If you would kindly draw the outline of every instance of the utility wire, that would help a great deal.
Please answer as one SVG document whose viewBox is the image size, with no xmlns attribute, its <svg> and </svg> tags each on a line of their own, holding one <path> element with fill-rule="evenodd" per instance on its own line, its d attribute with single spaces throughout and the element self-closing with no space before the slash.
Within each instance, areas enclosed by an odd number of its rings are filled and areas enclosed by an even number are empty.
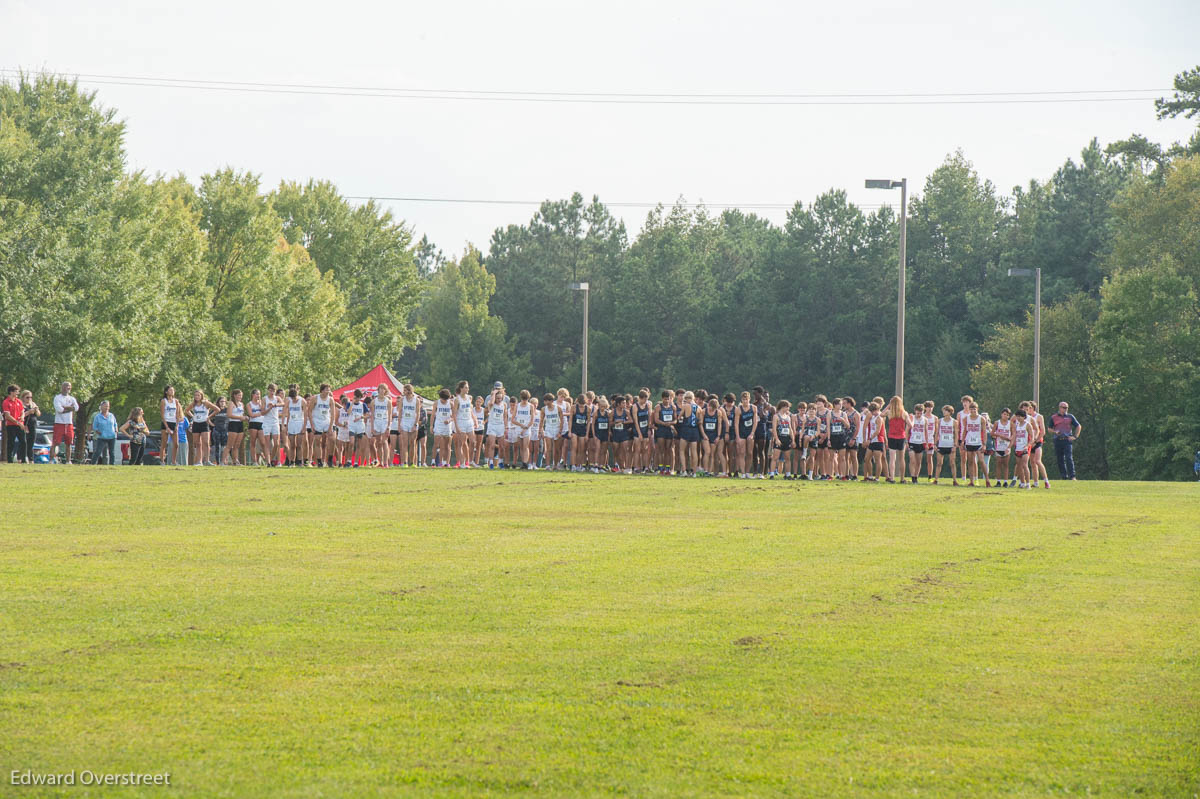
<svg viewBox="0 0 1200 799">
<path fill-rule="evenodd" d="M 89 84 L 234 92 L 463 101 L 596 104 L 675 105 L 931 105 L 1021 104 L 1149 101 L 1154 96 L 1129 96 L 1146 93 L 1161 94 L 1168 90 L 1142 89 L 1049 90 L 984 92 L 760 94 L 746 93 L 674 93 L 596 92 L 400 88 L 191 79 L 85 73 L 69 73 L 81 82 Z M 22 74 L 18 69 L 0 68 L 0 75 L 15 76 Z"/>
<path fill-rule="evenodd" d="M 414 197 L 367 195 L 344 195 L 345 199 L 354 200 L 374 200 L 384 202 L 401 202 L 424 203 L 512 205 L 540 206 L 545 200 L 529 200 L 473 198 Z M 787 210 L 793 208 L 796 202 L 786 203 L 777 202 L 751 203 L 683 202 L 679 203 L 639 202 L 612 202 L 600 201 L 607 207 L 630 208 L 652 208 L 662 205 L 665 209 L 677 206 L 692 209 L 703 207 L 720 208 L 775 209 Z M 874 210 L 887 206 L 885 204 L 851 204 L 858 208 Z"/>
</svg>

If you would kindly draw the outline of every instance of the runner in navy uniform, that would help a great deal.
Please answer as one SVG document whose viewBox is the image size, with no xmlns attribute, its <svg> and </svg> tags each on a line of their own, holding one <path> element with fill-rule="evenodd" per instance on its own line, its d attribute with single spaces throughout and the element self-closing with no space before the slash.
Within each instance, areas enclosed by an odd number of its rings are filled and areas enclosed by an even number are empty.
<svg viewBox="0 0 1200 799">
<path fill-rule="evenodd" d="M 575 398 L 575 403 L 572 407 L 570 418 L 571 456 L 571 471 L 580 472 L 584 471 L 584 463 L 586 459 L 586 450 L 590 417 L 585 395 L 580 395 Z"/>
<path fill-rule="evenodd" d="M 677 420 L 677 409 L 673 401 L 673 393 L 669 390 L 662 390 L 661 399 L 654 409 L 652 419 L 657 452 L 657 469 L 660 474 L 670 474 L 674 468 L 674 454 L 675 424 Z"/>
<path fill-rule="evenodd" d="M 758 416 L 758 409 L 751 403 L 750 392 L 743 391 L 741 397 L 741 401 L 735 409 L 736 419 L 736 430 L 737 468 L 743 478 L 752 477 L 753 457 L 753 438 Z"/>
</svg>

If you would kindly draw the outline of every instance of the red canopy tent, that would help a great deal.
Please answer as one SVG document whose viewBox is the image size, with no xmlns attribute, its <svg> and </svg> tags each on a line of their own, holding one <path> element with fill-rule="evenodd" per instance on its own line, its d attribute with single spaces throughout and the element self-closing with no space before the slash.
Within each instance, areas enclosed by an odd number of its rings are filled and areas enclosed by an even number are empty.
<svg viewBox="0 0 1200 799">
<path fill-rule="evenodd" d="M 373 396 L 380 384 L 386 385 L 393 398 L 402 394 L 402 385 L 390 371 L 384 365 L 380 364 L 370 370 L 366 374 L 346 385 L 336 389 L 332 392 L 334 397 L 340 401 L 343 394 L 348 392 L 352 395 L 355 389 L 362 389 L 365 396 Z"/>
</svg>

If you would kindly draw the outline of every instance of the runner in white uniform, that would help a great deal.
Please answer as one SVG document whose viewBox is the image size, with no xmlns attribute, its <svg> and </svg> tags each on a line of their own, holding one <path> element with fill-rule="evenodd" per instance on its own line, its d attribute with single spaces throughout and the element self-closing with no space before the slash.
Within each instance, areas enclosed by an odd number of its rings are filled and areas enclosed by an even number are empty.
<svg viewBox="0 0 1200 799">
<path fill-rule="evenodd" d="M 562 415 L 560 406 L 553 395 L 546 393 L 543 398 L 543 409 L 541 413 L 541 428 L 542 446 L 544 447 L 546 468 L 553 470 L 557 469 L 558 443 L 560 436 Z"/>
<path fill-rule="evenodd" d="M 978 475 L 982 471 L 986 484 L 990 486 L 990 482 L 987 478 L 986 471 L 983 467 L 983 448 L 985 432 L 984 428 L 985 420 L 978 412 L 978 406 L 972 401 L 970 405 L 968 415 L 963 419 L 960 433 L 963 439 L 963 445 L 967 452 L 969 485 L 974 486 Z"/>
<path fill-rule="evenodd" d="M 308 422 L 313 431 L 313 457 L 318 467 L 331 464 L 333 438 L 332 434 L 332 426 L 334 401 L 328 383 L 321 383 L 319 394 L 312 398 L 308 404 L 307 412 Z"/>
<path fill-rule="evenodd" d="M 351 449 L 353 456 L 353 464 L 356 468 L 366 463 L 369 456 L 369 448 L 367 432 L 370 409 L 362 389 L 355 389 L 349 411 L 348 429 Z"/>
<path fill-rule="evenodd" d="M 269 466 L 278 466 L 281 444 L 280 427 L 281 412 L 285 404 L 283 396 L 274 383 L 269 383 L 263 400 L 264 404 L 263 427 L 262 434 L 267 456 L 267 462 Z"/>
<path fill-rule="evenodd" d="M 503 457 L 501 448 L 505 439 L 509 422 L 508 411 L 508 404 L 501 388 L 495 388 L 492 393 L 486 405 L 486 417 L 487 417 L 485 450 L 484 455 L 489 468 L 495 468 L 497 464 L 503 467 Z"/>
<path fill-rule="evenodd" d="M 306 418 L 305 403 L 297 388 L 289 388 L 286 403 L 286 430 L 287 436 L 285 444 L 286 456 L 285 465 L 294 466 L 302 462 L 304 458 L 304 429 Z"/>
<path fill-rule="evenodd" d="M 472 405 L 473 425 L 473 432 L 471 458 L 471 466 L 481 466 L 481 455 L 484 441 L 486 437 L 486 413 L 483 396 L 476 396 Z"/>
<path fill-rule="evenodd" d="M 974 399 L 969 395 L 963 395 L 961 398 L 961 409 L 955 415 L 958 425 L 958 434 L 959 438 L 957 442 L 959 450 L 959 459 L 960 461 L 959 472 L 966 480 L 967 477 L 967 470 L 966 466 L 968 458 L 968 452 L 965 448 L 964 443 L 965 431 L 964 420 L 969 414 L 970 405 Z"/>
<path fill-rule="evenodd" d="M 957 487 L 957 463 L 954 457 L 954 452 L 958 436 L 958 424 L 954 416 L 954 408 L 946 404 L 942 408 L 942 416 L 936 420 L 935 430 L 937 451 L 932 483 L 937 483 L 942 471 L 943 460 L 949 461 L 953 484 Z"/>
<path fill-rule="evenodd" d="M 926 474 L 932 482 L 933 475 L 935 444 L 937 435 L 938 417 L 934 412 L 934 405 L 932 401 L 925 401 L 924 406 L 925 440 L 924 455 Z"/>
<path fill-rule="evenodd" d="M 370 445 L 371 456 L 380 467 L 390 467 L 392 460 L 392 453 L 390 431 L 394 410 L 393 402 L 386 384 L 379 384 L 371 401 L 372 424 Z"/>
<path fill-rule="evenodd" d="M 923 404 L 918 404 L 910 418 L 910 431 L 908 441 L 909 446 L 908 450 L 909 474 L 911 482 L 916 483 L 920 474 L 922 458 L 924 453 L 925 437 L 924 410 Z"/>
<path fill-rule="evenodd" d="M 453 451 L 453 459 L 455 468 L 469 468 L 471 464 L 471 452 L 473 448 L 475 421 L 473 410 L 473 402 L 468 381 L 463 380 L 458 383 L 455 394 L 451 401 L 454 414 Z"/>
<path fill-rule="evenodd" d="M 529 459 L 530 469 L 537 469 L 541 454 L 540 449 L 541 445 L 540 436 L 541 417 L 542 413 L 538 406 L 538 399 L 535 397 L 531 397 L 530 402 L 532 406 L 531 423 L 529 430 L 529 443 L 530 455 Z"/>
<path fill-rule="evenodd" d="M 519 401 L 517 397 L 508 397 L 509 423 L 506 438 L 506 452 L 511 468 L 516 468 L 518 461 L 521 457 L 521 448 L 519 444 L 521 430 L 516 423 L 517 408 Z"/>
<path fill-rule="evenodd" d="M 202 466 L 208 464 L 210 455 L 211 437 L 209 418 L 210 414 L 220 411 L 218 407 L 206 399 L 203 391 L 198 390 L 194 392 L 192 404 L 187 409 L 191 415 L 192 421 L 191 434 L 188 439 L 195 444 L 196 456 L 193 465 Z"/>
<path fill-rule="evenodd" d="M 991 425 L 991 431 L 994 453 L 993 462 L 995 464 L 994 473 L 997 485 L 1008 485 L 1010 471 L 1010 455 L 1013 427 L 1013 421 L 1010 409 L 1003 408 L 999 419 Z"/>
<path fill-rule="evenodd" d="M 1012 424 L 1013 449 L 1016 460 L 1015 472 L 1020 488 L 1027 488 L 1032 489 L 1036 483 L 1036 474 L 1032 475 L 1031 482 L 1030 452 L 1035 432 L 1029 420 L 1028 413 L 1025 408 L 1019 408 Z"/>
<path fill-rule="evenodd" d="M 228 438 L 222 460 L 229 465 L 243 465 L 243 442 L 245 438 L 246 426 L 245 406 L 242 401 L 243 391 L 235 388 L 231 393 L 227 410 L 228 420 L 227 424 Z"/>
<path fill-rule="evenodd" d="M 435 404 L 433 429 L 435 449 L 438 461 L 442 467 L 449 467 L 451 463 L 451 453 L 452 437 L 455 429 L 454 418 L 454 410 L 451 400 L 451 395 L 448 389 L 443 388 L 439 393 L 439 398 Z"/>
<path fill-rule="evenodd" d="M 402 394 L 397 404 L 397 412 L 400 443 L 400 458 L 402 467 L 415 466 L 417 461 L 417 430 L 420 413 L 420 404 L 421 400 L 414 392 L 411 384 L 405 384 L 402 388 Z"/>
<path fill-rule="evenodd" d="M 335 465 L 348 466 L 353 453 L 350 443 L 349 425 L 350 421 L 350 400 L 344 394 L 342 400 L 336 404 L 335 414 L 337 431 L 336 436 L 336 446 Z"/>
</svg>

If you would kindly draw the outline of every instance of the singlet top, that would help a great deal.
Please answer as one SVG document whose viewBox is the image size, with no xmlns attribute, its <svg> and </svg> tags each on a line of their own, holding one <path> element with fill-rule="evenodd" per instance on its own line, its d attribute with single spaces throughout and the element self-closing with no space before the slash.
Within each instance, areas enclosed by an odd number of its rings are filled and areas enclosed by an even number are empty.
<svg viewBox="0 0 1200 799">
<path fill-rule="evenodd" d="M 481 430 L 484 428 L 485 416 L 485 410 L 481 407 L 472 407 L 471 411 L 474 424 L 476 430 Z"/>
<path fill-rule="evenodd" d="M 332 401 L 332 397 L 323 399 L 318 395 L 315 399 L 312 413 L 314 421 L 324 426 L 328 426 L 330 420 Z"/>
<path fill-rule="evenodd" d="M 418 400 L 415 395 L 411 398 L 407 398 L 401 397 L 400 402 L 400 414 L 403 420 L 407 422 L 415 422 L 417 418 L 417 404 Z"/>
<path fill-rule="evenodd" d="M 461 397 L 452 398 L 452 404 L 456 399 L 458 403 L 455 415 L 456 424 L 460 432 L 465 432 L 473 429 L 474 423 L 471 400 L 469 396 L 465 399 Z"/>
<path fill-rule="evenodd" d="M 453 410 L 450 400 L 443 400 L 438 399 L 435 410 L 435 424 L 445 427 L 449 426 L 453 414 Z"/>
<path fill-rule="evenodd" d="M 227 410 L 230 421 L 242 421 L 245 414 L 244 405 L 240 402 L 229 404 L 228 411 Z"/>
<path fill-rule="evenodd" d="M 1016 423 L 1013 429 L 1013 446 L 1015 451 L 1022 452 L 1028 449 L 1030 434 L 1029 424 Z"/>
<path fill-rule="evenodd" d="M 741 408 L 739 405 L 739 426 L 744 438 L 753 430 L 755 413 L 754 405 L 747 408 Z"/>
<path fill-rule="evenodd" d="M 952 447 L 954 444 L 954 420 L 950 419 L 940 418 L 937 422 L 937 433 L 938 439 L 936 444 L 940 447 Z"/>
<path fill-rule="evenodd" d="M 518 403 L 515 416 L 516 424 L 522 427 L 531 426 L 532 422 L 532 407 L 528 402 Z"/>
<path fill-rule="evenodd" d="M 267 416 L 273 421 L 277 423 L 279 419 L 280 409 L 283 404 L 283 401 L 281 396 L 277 394 L 273 399 L 267 399 Z"/>
<path fill-rule="evenodd" d="M 289 399 L 288 406 L 289 421 L 302 422 L 305 416 L 304 409 L 304 400 L 300 397 L 293 399 Z"/>
<path fill-rule="evenodd" d="M 675 409 L 673 404 L 660 403 L 660 408 L 659 417 L 662 424 L 673 424 L 675 417 Z"/>
<path fill-rule="evenodd" d="M 925 444 L 925 421 L 923 416 L 914 416 L 911 421 L 911 425 L 909 438 L 909 442 L 915 444 Z"/>
<path fill-rule="evenodd" d="M 684 420 L 685 427 L 696 428 L 698 424 L 697 412 L 696 410 L 697 406 L 693 402 L 690 407 L 691 409 L 689 415 Z"/>
<path fill-rule="evenodd" d="M 846 422 L 843 416 L 839 414 L 831 414 L 829 421 L 829 430 L 831 436 L 842 436 L 846 429 Z"/>
<path fill-rule="evenodd" d="M 966 444 L 971 445 L 982 445 L 982 430 L 983 420 L 982 416 L 975 417 L 974 420 L 969 416 L 963 420 L 963 439 Z"/>
<path fill-rule="evenodd" d="M 883 416 L 878 414 L 869 419 L 869 430 L 868 439 L 871 441 L 881 441 L 884 437 L 884 431 Z"/>
<path fill-rule="evenodd" d="M 648 402 L 645 406 L 638 404 L 636 414 L 638 427 L 642 430 L 646 430 L 649 425 L 649 419 L 652 407 Z"/>
<path fill-rule="evenodd" d="M 386 424 L 389 420 L 391 413 L 390 397 L 386 395 L 380 395 L 378 394 L 371 399 L 371 415 L 375 425 Z"/>
<path fill-rule="evenodd" d="M 177 412 L 176 400 L 172 399 L 168 399 L 165 404 L 162 415 L 164 422 L 173 422 L 177 421 L 176 410 Z"/>
<path fill-rule="evenodd" d="M 719 422 L 719 411 L 712 413 L 710 413 L 706 410 L 704 414 L 703 427 L 706 432 L 715 432 L 718 430 Z"/>
<path fill-rule="evenodd" d="M 896 417 L 892 418 L 887 418 L 887 437 L 895 439 L 903 439 L 904 437 L 906 420 L 902 417 Z"/>
<path fill-rule="evenodd" d="M 614 411 L 613 416 L 613 429 L 622 432 L 630 421 L 630 414 L 626 409 L 618 413 Z"/>
<path fill-rule="evenodd" d="M 782 437 L 791 435 L 791 424 L 792 414 L 785 412 L 780 412 L 777 416 L 778 422 L 777 427 L 778 435 Z"/>
<path fill-rule="evenodd" d="M 595 426 L 597 430 L 603 430 L 605 431 L 609 429 L 610 423 L 609 411 L 601 411 L 597 410 L 595 421 Z"/>
<path fill-rule="evenodd" d="M 208 407 L 203 405 L 193 406 L 192 410 L 194 423 L 204 423 L 208 421 L 209 413 Z"/>
<path fill-rule="evenodd" d="M 505 410 L 506 406 L 502 403 L 493 403 L 491 406 L 489 420 L 490 422 L 503 425 L 505 417 Z"/>
<path fill-rule="evenodd" d="M 931 443 L 935 440 L 938 421 L 938 417 L 929 414 L 925 416 L 925 437 L 927 443 Z"/>
</svg>

